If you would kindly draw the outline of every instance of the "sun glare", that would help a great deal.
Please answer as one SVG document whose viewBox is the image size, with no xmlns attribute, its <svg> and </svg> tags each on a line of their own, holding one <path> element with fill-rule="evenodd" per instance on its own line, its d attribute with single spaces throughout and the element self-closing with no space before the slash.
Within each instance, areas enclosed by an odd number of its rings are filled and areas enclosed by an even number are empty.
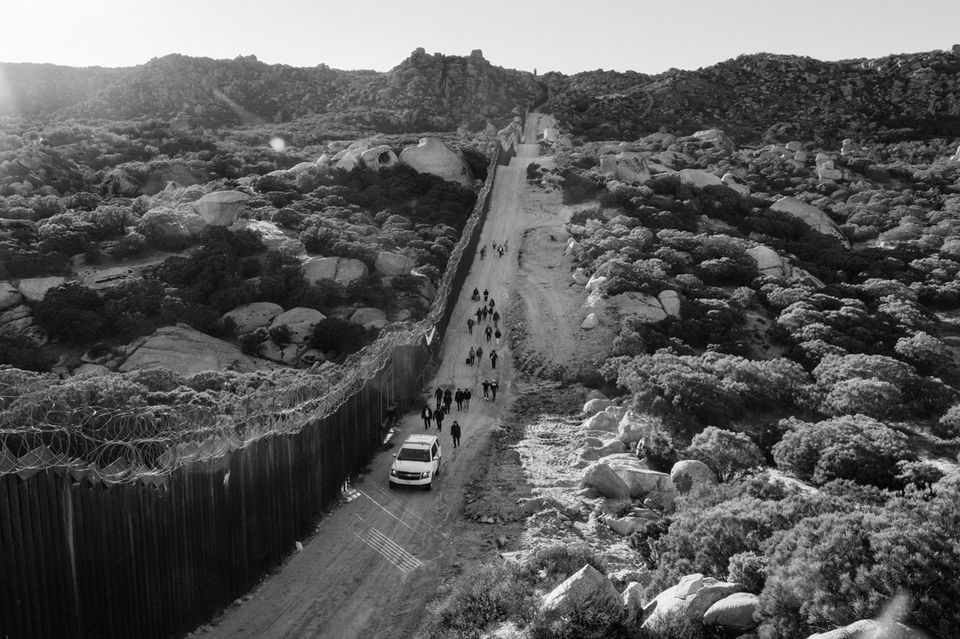
<svg viewBox="0 0 960 639">
<path fill-rule="evenodd" d="M 280 152 L 284 151 L 286 146 L 285 142 L 282 138 L 278 137 L 273 137 L 269 142 L 270 147 L 276 152 Z"/>
</svg>

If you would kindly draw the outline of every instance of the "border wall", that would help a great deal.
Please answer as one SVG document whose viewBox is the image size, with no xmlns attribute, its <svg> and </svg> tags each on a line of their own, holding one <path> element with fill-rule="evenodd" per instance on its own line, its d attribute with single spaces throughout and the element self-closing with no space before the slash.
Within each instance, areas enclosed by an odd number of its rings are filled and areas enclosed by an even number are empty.
<svg viewBox="0 0 960 639">
<path fill-rule="evenodd" d="M 350 358 L 333 389 L 292 393 L 275 399 L 273 412 L 266 410 L 225 427 L 202 442 L 179 442 L 160 457 L 164 467 L 148 469 L 116 463 L 105 469 L 56 456 L 44 445 L 16 458 L 4 446 L 6 432 L 0 426 L 0 638 L 69 637 L 92 638 L 170 637 L 190 631 L 254 586 L 263 574 L 280 563 L 293 549 L 295 542 L 309 534 L 324 511 L 339 498 L 345 481 L 366 466 L 381 446 L 381 426 L 387 405 L 399 397 L 401 412 L 408 409 L 427 381 L 422 377 L 429 361 L 440 353 L 443 336 L 471 265 L 489 209 L 497 169 L 515 155 L 517 140 L 496 143 L 486 181 L 441 279 L 433 305 L 425 321 L 390 325 L 376 342 Z"/>
</svg>

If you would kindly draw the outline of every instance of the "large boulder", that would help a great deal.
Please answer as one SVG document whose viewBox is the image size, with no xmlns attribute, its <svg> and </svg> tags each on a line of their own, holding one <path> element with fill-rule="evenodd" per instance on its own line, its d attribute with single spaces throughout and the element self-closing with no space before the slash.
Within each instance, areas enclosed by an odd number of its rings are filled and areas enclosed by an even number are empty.
<svg viewBox="0 0 960 639">
<path fill-rule="evenodd" d="M 734 593 L 742 590 L 738 584 L 719 581 L 698 573 L 684 576 L 678 584 L 659 593 L 644 609 L 646 617 L 642 625 L 644 629 L 656 631 L 662 623 L 676 616 L 682 615 L 693 621 L 701 621 L 707 610 L 717 602 Z"/>
<path fill-rule="evenodd" d="M 607 465 L 626 485 L 632 498 L 642 498 L 655 491 L 672 493 L 675 489 L 668 474 L 648 469 L 642 460 L 628 453 L 623 453 L 602 458 L 598 463 Z"/>
<path fill-rule="evenodd" d="M 612 468 L 601 460 L 589 465 L 584 470 L 580 485 L 594 490 L 604 497 L 611 499 L 626 499 L 630 497 L 630 490 L 627 485 Z"/>
<path fill-rule="evenodd" d="M 349 318 L 350 323 L 361 325 L 365 328 L 374 328 L 381 329 L 388 323 L 385 312 L 380 309 L 371 307 L 358 308 Z"/>
<path fill-rule="evenodd" d="M 586 438 L 584 447 L 578 450 L 578 454 L 581 459 L 587 461 L 594 461 L 615 454 L 626 452 L 626 448 L 622 442 L 614 438 L 595 437 L 591 436 Z"/>
<path fill-rule="evenodd" d="M 418 145 L 405 147 L 400 153 L 399 162 L 421 173 L 428 173 L 449 181 L 453 181 L 468 187 L 472 182 L 472 176 L 466 162 L 461 153 L 451 150 L 443 141 L 433 138 L 421 138 Z"/>
<path fill-rule="evenodd" d="M 616 432 L 618 425 L 617 420 L 611 415 L 605 411 L 601 411 L 590 416 L 581 424 L 584 431 L 593 431 Z"/>
<path fill-rule="evenodd" d="M 790 279 L 792 273 L 792 269 L 789 263 L 780 256 L 778 252 L 771 248 L 763 245 L 758 245 L 745 251 L 757 264 L 758 271 L 763 275 Z"/>
<path fill-rule="evenodd" d="M 302 345 L 311 339 L 317 326 L 325 317 L 321 312 L 311 308 L 303 307 L 296 307 L 274 317 L 267 330 L 272 330 L 281 326 L 285 326 L 289 329 L 291 342 Z"/>
<path fill-rule="evenodd" d="M 618 425 L 618 437 L 626 446 L 633 448 L 639 441 L 647 436 L 651 429 L 659 424 L 659 420 L 651 415 L 636 412 L 632 410 L 627 410 L 621 418 Z"/>
<path fill-rule="evenodd" d="M 35 324 L 31 308 L 23 303 L 0 310 L 0 336 L 9 338 L 26 339 L 38 345 L 43 345 L 48 341 L 46 334 Z"/>
<path fill-rule="evenodd" d="M 412 268 L 416 266 L 415 261 L 409 256 L 399 253 L 384 251 L 380 251 L 377 255 L 374 266 L 375 271 L 383 276 L 389 276 L 404 275 L 410 273 Z"/>
<path fill-rule="evenodd" d="M 137 222 L 136 231 L 153 243 L 165 247 L 173 247 L 177 248 L 190 245 L 200 237 L 206 228 L 206 223 L 200 215 L 192 211 L 184 210 L 174 210 L 167 208 L 156 208 L 146 212 Z"/>
<path fill-rule="evenodd" d="M 365 263 L 357 259 L 338 257 L 314 257 L 306 260 L 303 264 L 304 279 L 311 285 L 315 285 L 324 280 L 332 280 L 345 287 L 368 276 L 369 270 Z"/>
<path fill-rule="evenodd" d="M 581 324 L 581 328 L 585 330 L 590 330 L 597 327 L 600 322 L 598 316 L 594 313 L 589 313 L 584 319 Z"/>
<path fill-rule="evenodd" d="M 808 636 L 807 639 L 928 639 L 927 635 L 904 624 L 894 621 L 882 622 L 871 619 L 861 619 L 846 626 L 822 633 L 816 633 Z"/>
<path fill-rule="evenodd" d="M 670 476 L 674 486 L 679 493 L 685 493 L 697 486 L 708 485 L 715 485 L 719 482 L 716 475 L 704 462 L 697 460 L 682 460 L 675 463 L 671 469 Z"/>
<path fill-rule="evenodd" d="M 395 166 L 399 163 L 398 157 L 390 147 L 386 145 L 381 145 L 368 149 L 360 154 L 360 159 L 367 168 L 373 171 L 377 171 L 382 168 L 391 168 Z"/>
<path fill-rule="evenodd" d="M 667 289 L 662 291 L 658 294 L 657 298 L 666 314 L 672 317 L 679 318 L 681 305 L 679 295 L 676 291 Z"/>
<path fill-rule="evenodd" d="M 233 190 L 209 193 L 193 203 L 194 209 L 199 216 L 210 226 L 219 226 L 228 227 L 235 223 L 250 197 L 247 193 Z"/>
<path fill-rule="evenodd" d="M 258 346 L 260 356 L 264 358 L 275 362 L 293 366 L 297 365 L 300 360 L 298 354 L 300 350 L 298 344 L 288 344 L 281 346 L 269 338 Z"/>
<path fill-rule="evenodd" d="M 679 172 L 680 180 L 682 183 L 691 185 L 700 188 L 704 188 L 708 186 L 723 186 L 724 183 L 720 177 L 706 171 L 699 169 L 681 169 Z"/>
<path fill-rule="evenodd" d="M 621 594 L 621 600 L 625 613 L 625 622 L 628 627 L 633 627 L 642 621 L 644 603 L 643 596 L 644 586 L 640 583 L 635 581 L 628 584 Z"/>
<path fill-rule="evenodd" d="M 204 371 L 215 370 L 231 370 L 241 372 L 250 372 L 270 366 L 259 359 L 246 355 L 233 345 L 195 330 L 185 325 L 161 327 L 151 335 L 137 340 L 126 347 L 127 357 L 118 369 L 122 372 L 154 368 L 166 368 L 185 376 Z"/>
<path fill-rule="evenodd" d="M 638 153 L 620 153 L 615 155 L 605 155 L 600 158 L 600 171 L 605 174 L 628 184 L 641 184 L 651 179 L 652 173 L 644 156 Z"/>
<path fill-rule="evenodd" d="M 234 224 L 229 227 L 230 231 L 234 232 L 242 230 L 248 230 L 256 232 L 260 237 L 261 241 L 268 250 L 277 250 L 286 242 L 291 239 L 284 231 L 273 222 L 262 220 L 254 220 L 238 219 Z"/>
<path fill-rule="evenodd" d="M 590 417 L 600 412 L 604 411 L 608 407 L 616 405 L 614 401 L 606 398 L 595 398 L 587 401 L 584 405 L 582 411 L 586 417 Z"/>
<path fill-rule="evenodd" d="M 242 335 L 253 332 L 257 329 L 268 326 L 275 317 L 283 313 L 283 307 L 278 304 L 267 302 L 256 302 L 237 307 L 223 315 L 222 320 L 232 320 L 235 326 L 235 335 Z"/>
<path fill-rule="evenodd" d="M 48 291 L 67 282 L 66 278 L 59 276 L 52 276 L 48 277 L 30 278 L 19 280 L 18 289 L 20 294 L 29 301 L 36 302 L 43 300 Z"/>
<path fill-rule="evenodd" d="M 553 621 L 577 607 L 588 605 L 593 612 L 619 617 L 623 608 L 620 595 L 610 581 L 595 568 L 587 564 L 546 595 L 540 607 L 539 614 L 546 623 Z"/>
<path fill-rule="evenodd" d="M 741 592 L 732 594 L 720 600 L 714 604 L 704 613 L 703 620 L 704 625 L 719 625 L 729 629 L 744 631 L 751 630 L 759 625 L 759 621 L 755 620 L 754 616 L 759 606 L 759 598 L 756 594 Z"/>
<path fill-rule="evenodd" d="M 23 300 L 23 295 L 13 285 L 8 282 L 0 282 L 0 311 L 12 307 L 19 305 Z"/>
<path fill-rule="evenodd" d="M 784 213 L 801 220 L 818 232 L 835 238 L 847 248 L 851 248 L 849 241 L 834 221 L 823 211 L 794 197 L 783 197 L 773 204 L 769 209 Z"/>
<path fill-rule="evenodd" d="M 660 518 L 654 511 L 647 511 L 651 514 L 647 516 L 630 515 L 623 517 L 618 517 L 604 516 L 602 520 L 613 532 L 623 537 L 628 537 L 650 521 Z"/>
<path fill-rule="evenodd" d="M 657 297 L 639 292 L 629 291 L 609 297 L 607 301 L 609 307 L 616 311 L 621 317 L 634 316 L 644 323 L 657 323 L 667 318 L 668 314 L 663 305 Z"/>
</svg>

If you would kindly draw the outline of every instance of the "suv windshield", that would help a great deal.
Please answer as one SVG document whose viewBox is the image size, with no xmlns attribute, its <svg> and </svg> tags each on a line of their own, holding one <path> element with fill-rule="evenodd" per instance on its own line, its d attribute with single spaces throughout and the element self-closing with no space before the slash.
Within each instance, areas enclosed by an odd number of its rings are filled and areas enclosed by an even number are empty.
<svg viewBox="0 0 960 639">
<path fill-rule="evenodd" d="M 431 459 L 429 450 L 417 448 L 413 448 L 403 447 L 399 452 L 397 456 L 397 460 L 404 461 L 418 461 L 429 462 Z"/>
</svg>

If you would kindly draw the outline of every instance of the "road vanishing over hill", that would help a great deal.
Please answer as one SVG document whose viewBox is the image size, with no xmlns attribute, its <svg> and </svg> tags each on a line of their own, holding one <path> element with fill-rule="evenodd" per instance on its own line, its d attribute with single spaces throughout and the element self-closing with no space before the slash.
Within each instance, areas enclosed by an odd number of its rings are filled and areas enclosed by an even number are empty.
<svg viewBox="0 0 960 639">
<path fill-rule="evenodd" d="M 244 638 L 317 637 L 336 639 L 412 636 L 448 565 L 458 559 L 464 543 L 457 535 L 458 516 L 462 509 L 467 483 L 483 456 L 490 434 L 509 402 L 514 374 L 508 340 L 487 343 L 480 329 L 468 336 L 465 323 L 479 305 L 469 299 L 473 288 L 488 289 L 502 315 L 515 306 L 522 243 L 531 226 L 542 227 L 544 214 L 532 209 L 524 195 L 527 190 L 526 167 L 539 156 L 537 144 L 523 144 L 509 166 L 499 167 L 489 215 L 480 242 L 488 247 L 485 260 L 476 255 L 447 332 L 436 377 L 424 391 L 430 397 L 436 387 L 470 387 L 474 396 L 469 411 L 453 411 L 444 422 L 442 470 L 431 493 L 413 489 L 388 490 L 388 473 L 393 458 L 389 451 L 377 454 L 368 474 L 347 489 L 343 503 L 320 521 L 315 535 L 283 566 L 217 620 L 193 633 L 193 637 Z M 406 414 L 393 441 L 400 443 L 410 434 L 425 432 L 419 414 Z M 481 382 L 484 378 L 499 380 L 501 391 L 496 402 L 482 400 Z M 469 348 L 481 343 L 485 352 L 481 366 L 468 366 L 465 361 Z M 525 133 L 532 141 L 543 127 L 540 114 L 530 114 Z M 456 418 L 463 428 L 462 445 L 454 450 L 448 428 Z M 540 298 L 550 315 L 563 314 L 564 306 Z M 508 243 L 508 252 L 501 258 L 491 249 L 491 243 Z M 487 353 L 495 347 L 500 355 L 496 370 L 492 369 Z"/>
</svg>

